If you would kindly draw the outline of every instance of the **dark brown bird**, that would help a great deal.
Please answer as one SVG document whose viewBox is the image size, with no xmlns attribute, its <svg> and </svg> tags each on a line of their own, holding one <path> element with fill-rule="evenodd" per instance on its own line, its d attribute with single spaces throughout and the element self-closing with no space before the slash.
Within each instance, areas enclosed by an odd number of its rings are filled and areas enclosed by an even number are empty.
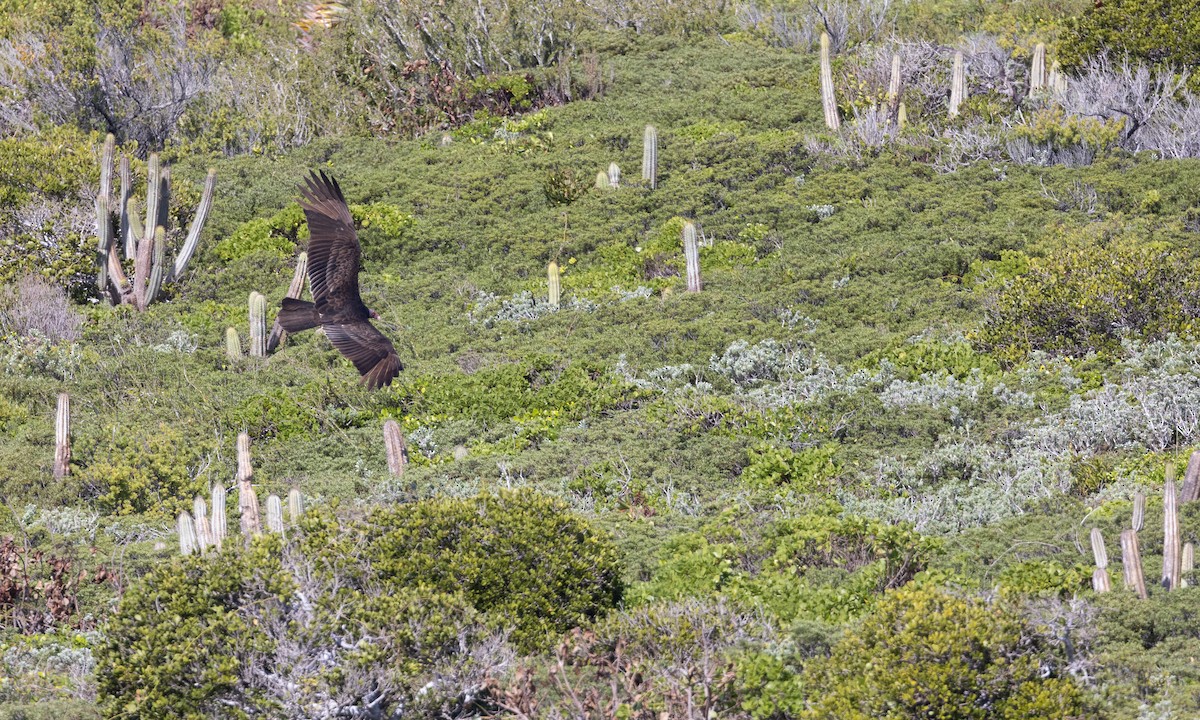
<svg viewBox="0 0 1200 720">
<path fill-rule="evenodd" d="M 361 248 L 347 204 L 337 182 L 322 171 L 318 174 L 312 171 L 300 189 L 304 198 L 300 203 L 305 213 L 310 233 L 308 249 L 308 273 L 313 302 L 284 297 L 278 319 L 284 330 L 292 333 L 321 326 L 336 349 L 350 360 L 362 376 L 360 381 L 372 390 L 390 384 L 403 367 L 392 343 L 369 322 L 379 315 L 366 307 L 360 296 L 358 277 L 361 259 Z"/>
</svg>

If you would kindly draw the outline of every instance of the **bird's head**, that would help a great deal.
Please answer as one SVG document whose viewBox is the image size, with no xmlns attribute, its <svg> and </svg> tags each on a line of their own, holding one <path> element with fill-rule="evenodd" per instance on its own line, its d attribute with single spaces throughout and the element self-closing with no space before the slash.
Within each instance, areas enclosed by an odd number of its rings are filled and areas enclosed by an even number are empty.
<svg viewBox="0 0 1200 720">
<path fill-rule="evenodd" d="M 376 311 L 368 309 L 369 317 L 372 319 L 379 319 L 380 317 L 378 313 Z"/>
</svg>

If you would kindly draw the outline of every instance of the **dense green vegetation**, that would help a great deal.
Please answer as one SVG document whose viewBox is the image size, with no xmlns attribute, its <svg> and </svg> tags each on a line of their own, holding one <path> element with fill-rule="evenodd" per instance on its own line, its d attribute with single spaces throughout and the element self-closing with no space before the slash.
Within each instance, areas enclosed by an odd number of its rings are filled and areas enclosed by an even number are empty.
<svg viewBox="0 0 1200 720">
<path fill-rule="evenodd" d="M 799 718 L 1161 718 L 1199 715 L 1195 586 L 1162 588 L 1166 469 L 1181 479 L 1200 440 L 1200 104 L 1177 69 L 1195 58 L 1165 40 L 1150 4 L 881 2 L 811 4 L 621 3 L 445 4 L 217 2 L 187 4 L 0 0 L 0 609 L 0 717 L 281 717 L 376 712 L 378 717 Z M 363 243 L 362 294 L 407 367 L 389 388 L 369 393 L 323 334 L 293 335 L 265 358 L 227 352 L 227 330 L 249 347 L 249 293 L 277 308 L 309 236 L 295 187 L 310 168 L 339 178 Z M 171 165 L 170 225 L 187 228 L 211 165 L 218 189 L 196 259 L 143 311 L 110 302 L 94 285 L 100 145 L 111 131 L 141 193 L 153 150 Z M 248 433 L 258 500 L 299 487 L 308 507 L 300 521 L 247 543 L 234 531 L 220 550 L 180 558 L 175 518 L 215 484 L 227 487 L 231 530 L 238 514 L 235 438 Z M 1140 492 L 1149 498 L 1139 539 L 1148 598 L 1123 588 L 1120 537 Z M 826 129 L 818 84 L 817 27 L 831 31 L 840 131 Z M 70 472 L 54 476 L 58 393 L 71 395 Z M 946 113 L 954 51 L 967 56 L 969 95 L 956 118 Z M 404 475 L 389 472 L 381 427 L 396 420 L 408 446 Z M 1113 593 L 1093 591 L 1092 527 L 1106 538 Z M 695 226 L 703 290 L 688 293 L 682 235 Z M 639 174 L 645 125 L 658 128 L 655 186 Z M 893 53 L 900 57 L 905 126 L 887 92 Z M 1182 542 L 1200 537 L 1200 503 L 1179 508 Z M 1036 44 L 1048 44 L 1047 77 L 1067 86 L 1032 87 Z M 546 266 L 557 263 L 563 298 L 550 303 Z M 1181 27 L 1197 13 L 1177 3 Z"/>
</svg>

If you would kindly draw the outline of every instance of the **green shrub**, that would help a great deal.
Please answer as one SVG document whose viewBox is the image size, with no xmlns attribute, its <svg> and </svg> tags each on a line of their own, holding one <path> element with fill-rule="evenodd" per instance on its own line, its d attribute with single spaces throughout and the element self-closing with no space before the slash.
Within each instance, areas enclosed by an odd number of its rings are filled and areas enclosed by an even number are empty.
<svg viewBox="0 0 1200 720">
<path fill-rule="evenodd" d="M 749 451 L 749 464 L 742 473 L 742 480 L 752 487 L 768 489 L 786 487 L 798 493 L 808 493 L 829 489 L 833 480 L 841 473 L 841 465 L 835 458 L 840 446 L 836 443 L 829 443 L 821 446 L 805 448 L 797 452 L 789 447 L 778 447 L 762 445 Z"/>
<path fill-rule="evenodd" d="M 1065 68 L 1080 68 L 1091 57 L 1106 53 L 1128 57 L 1132 60 L 1174 70 L 1200 65 L 1200 3 L 1195 0 L 1105 0 L 1067 22 L 1057 49 L 1059 60 Z"/>
<path fill-rule="evenodd" d="M 160 516 L 172 518 L 181 510 L 190 508 L 193 496 L 208 492 L 208 480 L 198 474 L 200 460 L 208 449 L 206 444 L 189 440 L 174 426 L 160 424 L 157 428 L 113 429 L 101 439 L 90 437 L 82 438 L 76 449 L 78 459 L 73 463 L 73 472 L 78 473 L 81 484 L 95 493 L 101 509 L 116 514 L 124 514 L 152 512 Z"/>
<path fill-rule="evenodd" d="M 266 252 L 282 257 L 291 257 L 307 241 L 309 234 L 303 210 L 298 204 L 291 204 L 268 219 L 254 219 L 245 223 L 214 247 L 214 255 L 224 263 L 231 263 L 257 252 Z M 415 224 L 412 216 L 396 207 L 382 202 L 367 205 L 350 204 L 350 212 L 358 230 L 365 257 L 369 260 L 382 261 L 388 259 L 390 254 L 401 247 L 406 233 Z"/>
</svg>

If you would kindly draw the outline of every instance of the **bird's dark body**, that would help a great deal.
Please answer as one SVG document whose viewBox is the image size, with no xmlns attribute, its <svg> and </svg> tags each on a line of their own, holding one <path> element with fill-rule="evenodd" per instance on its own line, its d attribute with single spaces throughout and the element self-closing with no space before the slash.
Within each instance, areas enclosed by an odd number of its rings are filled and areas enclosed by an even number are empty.
<svg viewBox="0 0 1200 720">
<path fill-rule="evenodd" d="M 301 203 L 309 225 L 308 272 L 313 302 L 284 298 L 278 318 L 281 325 L 287 332 L 296 332 L 321 326 L 335 347 L 356 366 L 368 388 L 376 389 L 390 383 L 403 367 L 391 342 L 369 322 L 374 315 L 362 301 L 358 284 L 361 250 L 348 207 L 337 182 L 322 172 L 311 174 L 301 191 L 305 199 Z"/>
</svg>

